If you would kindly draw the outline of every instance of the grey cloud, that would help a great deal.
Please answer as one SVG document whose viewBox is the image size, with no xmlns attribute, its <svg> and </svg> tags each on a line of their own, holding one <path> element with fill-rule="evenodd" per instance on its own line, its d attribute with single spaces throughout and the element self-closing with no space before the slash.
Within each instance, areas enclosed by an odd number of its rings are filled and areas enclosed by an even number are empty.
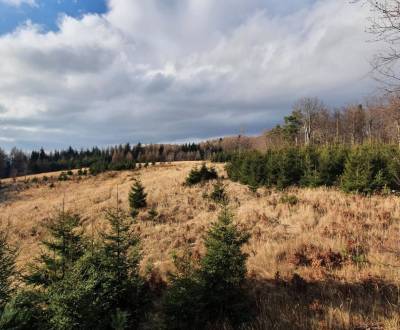
<svg viewBox="0 0 400 330">
<path fill-rule="evenodd" d="M 318 1 L 296 0 L 295 11 L 274 1 L 248 0 L 187 0 L 183 2 L 154 0 L 109 0 L 109 13 L 102 16 L 87 15 L 79 19 L 64 17 L 60 24 L 59 32 L 42 33 L 37 27 L 28 25 L 11 34 L 0 37 L 0 76 L 0 137 L 4 137 L 0 143 L 7 146 L 14 144 L 26 148 L 43 146 L 47 147 L 103 145 L 130 141 L 155 142 L 205 138 L 237 133 L 243 125 L 249 133 L 256 133 L 274 125 L 288 112 L 296 98 L 304 96 L 319 96 L 332 106 L 359 101 L 374 89 L 374 82 L 366 76 L 369 69 L 368 59 L 380 46 L 365 42 L 364 28 L 367 14 L 364 8 L 333 0 Z"/>
</svg>

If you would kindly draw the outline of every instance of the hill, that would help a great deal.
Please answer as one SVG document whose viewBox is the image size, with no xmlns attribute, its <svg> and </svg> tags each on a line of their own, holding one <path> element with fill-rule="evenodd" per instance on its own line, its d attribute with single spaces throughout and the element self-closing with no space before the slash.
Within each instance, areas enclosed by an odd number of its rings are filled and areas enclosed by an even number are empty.
<svg viewBox="0 0 400 330">
<path fill-rule="evenodd" d="M 257 303 L 255 320 L 252 324 L 251 329 L 277 328 L 284 329 L 398 329 L 400 325 L 398 295 L 400 283 L 399 269 L 400 261 L 399 239 L 400 197 L 348 195 L 333 189 L 302 189 L 294 188 L 284 191 L 263 189 L 253 192 L 243 185 L 224 180 L 236 221 L 251 233 L 251 239 L 245 251 L 249 254 L 248 267 L 248 285 Z M 66 208 L 82 215 L 84 219 L 82 225 L 88 235 L 94 235 L 105 226 L 104 211 L 107 207 L 116 205 L 118 199 L 120 206 L 128 210 L 128 193 L 134 179 L 140 178 L 148 194 L 148 209 L 140 213 L 134 229 L 141 235 L 144 257 L 142 264 L 143 273 L 149 264 L 154 264 L 152 276 L 166 280 L 166 273 L 173 269 L 171 253 L 189 244 L 195 254 L 203 254 L 202 234 L 217 217 L 220 208 L 206 196 L 212 191 L 212 183 L 190 188 L 183 185 L 188 172 L 200 162 L 178 162 L 171 164 L 156 165 L 133 171 L 107 172 L 94 177 L 72 175 L 68 181 L 57 181 L 57 174 L 49 174 L 47 181 L 43 182 L 42 175 L 18 179 L 16 183 L 9 181 L 3 183 L 0 211 L 0 226 L 9 231 L 11 243 L 20 247 L 18 262 L 19 267 L 26 266 L 41 251 L 38 242 L 46 235 L 40 224 L 64 204 Z M 151 207 L 156 209 L 158 214 L 154 220 L 149 219 L 148 211 Z M 223 164 L 216 164 L 216 168 L 220 175 L 226 176 Z"/>
</svg>

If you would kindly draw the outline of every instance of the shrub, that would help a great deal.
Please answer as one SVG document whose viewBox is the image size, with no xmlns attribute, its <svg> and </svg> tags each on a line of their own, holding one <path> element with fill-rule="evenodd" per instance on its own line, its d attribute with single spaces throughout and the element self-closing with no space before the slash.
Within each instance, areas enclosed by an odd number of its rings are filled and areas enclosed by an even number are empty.
<svg viewBox="0 0 400 330">
<path fill-rule="evenodd" d="M 68 180 L 68 176 L 66 172 L 61 172 L 58 178 L 59 181 L 66 181 Z"/>
<path fill-rule="evenodd" d="M 217 181 L 213 186 L 213 190 L 210 195 L 210 197 L 214 202 L 222 204 L 227 204 L 228 200 L 228 196 L 225 191 L 225 187 L 221 181 Z"/>
<path fill-rule="evenodd" d="M 149 210 L 148 214 L 149 218 L 151 221 L 155 221 L 157 219 L 158 215 L 158 213 L 155 207 L 153 207 Z"/>
<path fill-rule="evenodd" d="M 196 168 L 191 170 L 187 178 L 186 179 L 186 185 L 191 186 L 208 181 L 213 180 L 218 178 L 218 175 L 215 169 L 216 168 L 209 168 L 203 163 L 199 170 Z"/>
<path fill-rule="evenodd" d="M 291 206 L 297 205 L 299 201 L 298 197 L 295 195 L 289 195 L 285 194 L 280 198 L 280 202 L 285 204 L 289 204 Z"/>
</svg>

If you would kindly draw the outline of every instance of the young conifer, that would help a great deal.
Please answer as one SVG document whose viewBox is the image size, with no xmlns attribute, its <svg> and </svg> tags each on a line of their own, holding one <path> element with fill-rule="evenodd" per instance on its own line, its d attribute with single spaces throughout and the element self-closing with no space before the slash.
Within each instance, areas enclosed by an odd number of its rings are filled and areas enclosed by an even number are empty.
<svg viewBox="0 0 400 330">
<path fill-rule="evenodd" d="M 146 207 L 147 203 L 146 199 L 147 195 L 144 190 L 144 188 L 142 184 L 139 180 L 135 180 L 135 182 L 131 188 L 131 190 L 129 194 L 129 203 L 132 217 L 136 217 L 138 210 Z"/>
<path fill-rule="evenodd" d="M 16 274 L 15 269 L 15 265 L 16 251 L 9 246 L 7 242 L 7 237 L 4 233 L 0 232 L 0 312 L 2 311 L 5 305 L 13 291 L 12 283 L 14 278 Z"/>
</svg>

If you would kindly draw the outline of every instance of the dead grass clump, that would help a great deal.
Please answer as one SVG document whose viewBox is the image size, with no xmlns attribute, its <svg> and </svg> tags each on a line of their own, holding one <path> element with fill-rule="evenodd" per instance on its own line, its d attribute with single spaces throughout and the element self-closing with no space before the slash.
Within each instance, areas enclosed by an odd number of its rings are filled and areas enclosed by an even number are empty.
<svg viewBox="0 0 400 330">
<path fill-rule="evenodd" d="M 331 249 L 325 250 L 312 244 L 303 244 L 297 248 L 294 253 L 291 257 L 289 261 L 297 267 L 302 266 L 306 267 L 311 266 L 316 268 L 320 267 L 331 268 L 339 268 L 343 266 L 344 259 L 341 253 L 332 251 Z"/>
</svg>

